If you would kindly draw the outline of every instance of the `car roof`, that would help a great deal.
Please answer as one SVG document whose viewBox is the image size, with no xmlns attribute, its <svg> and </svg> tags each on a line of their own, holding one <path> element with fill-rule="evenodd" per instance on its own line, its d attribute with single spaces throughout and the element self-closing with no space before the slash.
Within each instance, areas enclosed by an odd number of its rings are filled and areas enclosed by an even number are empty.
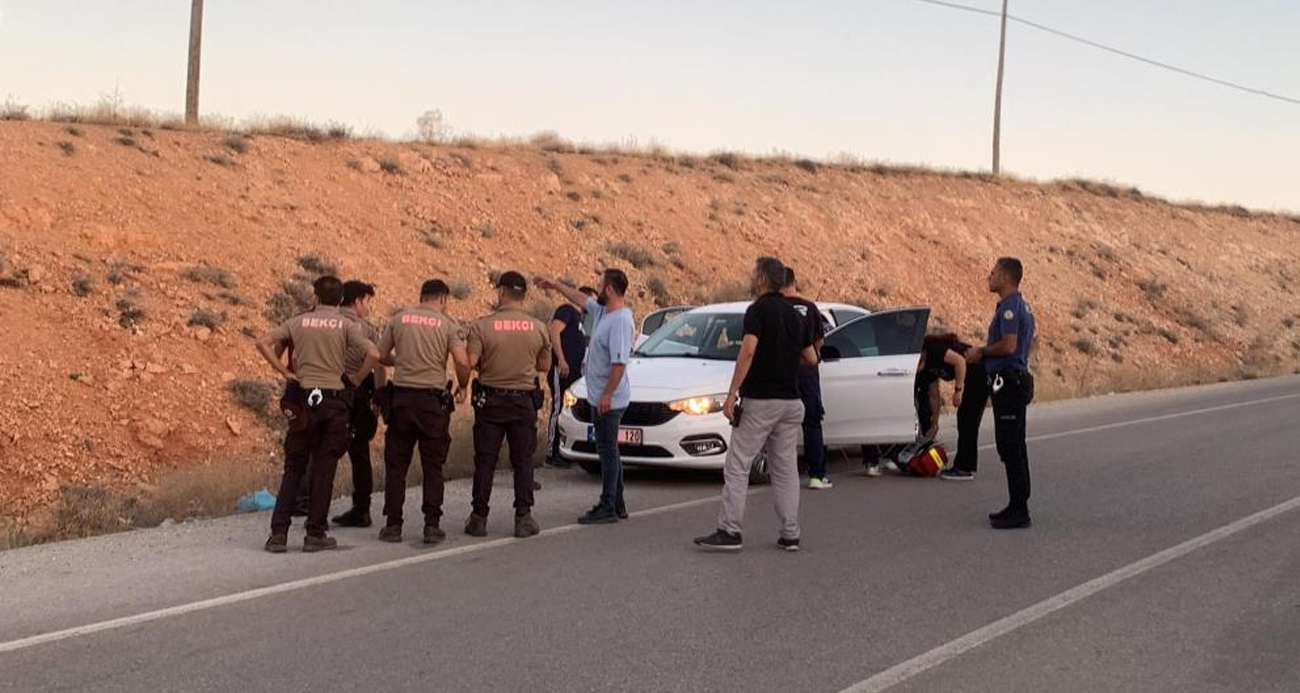
<svg viewBox="0 0 1300 693">
<path fill-rule="evenodd" d="M 743 314 L 753 301 L 745 301 L 743 302 L 732 302 L 712 304 L 698 307 L 691 311 L 692 313 Z M 872 313 L 868 309 L 855 305 L 840 303 L 826 303 L 818 302 L 817 307 L 822 310 L 849 310 L 861 313 L 865 315 Z"/>
</svg>

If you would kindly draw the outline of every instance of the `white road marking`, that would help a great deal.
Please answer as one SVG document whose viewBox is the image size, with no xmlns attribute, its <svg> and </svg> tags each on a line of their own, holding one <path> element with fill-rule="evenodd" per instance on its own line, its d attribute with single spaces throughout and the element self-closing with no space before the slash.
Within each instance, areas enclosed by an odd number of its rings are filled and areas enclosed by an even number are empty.
<svg viewBox="0 0 1300 693">
<path fill-rule="evenodd" d="M 1094 595 L 1193 552 L 1300 507 L 1300 497 L 1296 497 L 1154 554 L 1049 598 L 901 663 L 845 689 L 840 693 L 880 693 L 960 656 L 965 653 Z"/>
<path fill-rule="evenodd" d="M 437 561 L 506 546 L 523 541 L 511 537 L 486 541 L 320 575 L 175 606 L 0 643 L 0 654 L 74 638 L 244 602 L 268 596 L 285 593 L 410 566 Z M 718 502 L 717 494 L 705 497 L 630 513 L 630 517 L 646 517 Z M 542 530 L 540 536 L 565 534 L 584 526 L 575 523 Z M 754 488 L 751 493 L 761 492 L 763 488 Z"/>
<path fill-rule="evenodd" d="M 1028 437 L 1026 442 L 1037 442 L 1146 424 L 1205 414 L 1280 401 L 1300 398 L 1300 393 L 1292 394 L 1228 404 L 1156 416 L 1133 419 L 1107 424 L 1061 432 Z M 995 444 L 980 446 L 980 451 L 997 449 Z"/>
<path fill-rule="evenodd" d="M 0 643 L 0 654 L 60 641 L 253 600 L 262 597 L 285 593 L 410 566 L 437 561 L 505 546 L 521 541 L 513 538 L 501 538 L 325 574 L 194 602 Z M 1149 423 L 1299 397 L 1299 393 L 1121 422 L 1028 438 L 1031 442 Z M 632 517 L 646 517 L 717 502 L 718 495 L 706 497 L 631 513 Z M 579 529 L 582 525 L 570 524 L 543 530 L 542 536 L 563 534 Z M 751 489 L 752 494 L 763 489 Z"/>
</svg>

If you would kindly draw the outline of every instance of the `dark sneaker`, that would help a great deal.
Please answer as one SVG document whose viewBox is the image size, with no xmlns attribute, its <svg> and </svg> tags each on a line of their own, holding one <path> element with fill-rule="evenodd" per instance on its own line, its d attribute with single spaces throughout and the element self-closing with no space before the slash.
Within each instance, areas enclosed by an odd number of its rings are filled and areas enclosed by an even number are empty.
<svg viewBox="0 0 1300 693">
<path fill-rule="evenodd" d="M 534 491 L 538 491 L 542 489 L 542 484 L 535 480 L 532 483 L 533 489 Z"/>
<path fill-rule="evenodd" d="M 778 539 L 777 546 L 782 550 L 794 552 L 800 549 L 800 538 L 789 539 L 782 537 Z"/>
<path fill-rule="evenodd" d="M 310 553 L 338 549 L 338 543 L 336 539 L 332 537 L 324 536 L 319 537 L 307 536 L 304 541 L 303 553 Z"/>
<path fill-rule="evenodd" d="M 953 469 L 943 470 L 939 475 L 940 479 L 951 481 L 973 481 L 975 478 L 975 474 L 969 471 Z"/>
<path fill-rule="evenodd" d="M 530 513 L 515 518 L 515 525 L 514 536 L 517 538 L 526 538 L 534 536 L 540 533 L 540 527 Z"/>
<path fill-rule="evenodd" d="M 736 551 L 741 549 L 743 545 L 742 540 L 742 535 L 738 533 L 732 533 L 718 528 L 714 533 L 693 539 L 696 545 L 708 550 L 723 551 Z"/>
<path fill-rule="evenodd" d="M 629 514 L 625 505 L 617 505 L 615 510 L 617 517 L 621 520 L 626 520 L 629 518 Z"/>
<path fill-rule="evenodd" d="M 478 537 L 483 537 L 487 536 L 487 518 L 476 514 L 472 513 L 466 521 L 464 530 L 467 535 Z"/>
<path fill-rule="evenodd" d="M 558 469 L 566 469 L 571 467 L 572 463 L 558 456 L 549 458 L 545 462 L 545 466 Z"/>
<path fill-rule="evenodd" d="M 402 539 L 402 525 L 389 525 L 380 530 L 378 537 L 380 541 L 391 543 L 399 543 Z"/>
<path fill-rule="evenodd" d="M 287 552 L 287 534 L 272 534 L 268 539 L 264 547 L 267 552 L 279 554 Z"/>
<path fill-rule="evenodd" d="M 991 520 L 991 526 L 995 529 L 1003 530 L 1029 528 L 1033 525 L 1029 514 L 1014 514 Z"/>
<path fill-rule="evenodd" d="M 353 508 L 343 513 L 332 518 L 332 522 L 339 526 L 346 527 L 367 528 L 372 525 L 372 519 L 368 510 L 353 507 Z"/>
<path fill-rule="evenodd" d="M 579 518 L 577 522 L 584 525 L 617 523 L 620 520 L 616 510 L 602 505 L 597 505 L 584 515 Z"/>
<path fill-rule="evenodd" d="M 435 525 L 425 525 L 423 531 L 423 543 L 427 545 L 434 545 L 440 543 L 445 540 L 446 536 L 445 532 Z"/>
</svg>

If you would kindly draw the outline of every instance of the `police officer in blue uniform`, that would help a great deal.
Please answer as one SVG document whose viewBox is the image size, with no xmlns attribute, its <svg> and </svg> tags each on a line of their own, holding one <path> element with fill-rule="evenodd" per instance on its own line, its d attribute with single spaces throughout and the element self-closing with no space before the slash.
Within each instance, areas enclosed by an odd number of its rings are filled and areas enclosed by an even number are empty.
<svg viewBox="0 0 1300 693">
<path fill-rule="evenodd" d="M 988 290 L 1000 296 L 995 315 L 989 327 L 987 345 L 969 350 L 966 356 L 969 364 L 983 363 L 987 372 L 994 412 L 997 450 L 1006 468 L 1010 501 L 1006 508 L 989 516 L 992 526 L 997 529 L 1016 529 L 1032 526 L 1027 502 L 1030 496 L 1030 480 L 1026 439 L 1026 412 L 1034 393 L 1034 380 L 1027 367 L 1035 336 L 1035 316 L 1020 292 L 1020 284 L 1023 277 L 1023 264 L 1016 258 L 1004 257 L 997 260 L 988 277 Z"/>
</svg>

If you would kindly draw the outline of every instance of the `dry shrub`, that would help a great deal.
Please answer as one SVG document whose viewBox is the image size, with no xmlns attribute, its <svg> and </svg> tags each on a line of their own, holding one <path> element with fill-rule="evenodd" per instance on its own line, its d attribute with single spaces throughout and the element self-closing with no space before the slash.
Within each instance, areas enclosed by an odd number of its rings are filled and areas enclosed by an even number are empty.
<svg viewBox="0 0 1300 693">
<path fill-rule="evenodd" d="M 227 168 L 237 168 L 236 162 L 227 155 L 218 153 L 219 154 L 212 154 L 202 157 L 208 162 Z"/>
<path fill-rule="evenodd" d="M 794 162 L 795 166 L 811 174 L 815 174 L 818 173 L 820 166 L 814 161 L 807 159 L 799 159 Z"/>
<path fill-rule="evenodd" d="M 721 285 L 713 291 L 712 295 L 707 297 L 707 303 L 724 303 L 742 301 L 748 300 L 753 298 L 750 288 L 744 284 L 739 282 L 734 282 Z"/>
<path fill-rule="evenodd" d="M 622 173 L 617 176 L 618 180 L 624 183 L 631 183 L 633 179 L 630 175 L 626 173 Z"/>
<path fill-rule="evenodd" d="M 297 257 L 297 264 L 305 271 L 316 276 L 338 276 L 339 270 L 335 262 L 316 254 L 305 254 Z"/>
<path fill-rule="evenodd" d="M 223 314 L 220 314 L 205 308 L 196 308 L 192 312 L 188 320 L 188 326 L 194 326 L 203 327 L 216 331 L 223 323 L 225 318 Z"/>
<path fill-rule="evenodd" d="M 473 292 L 471 285 L 468 282 L 461 280 L 452 283 L 449 288 L 450 294 L 454 299 L 461 300 L 467 299 Z"/>
<path fill-rule="evenodd" d="M 229 134 L 222 142 L 223 146 L 238 154 L 245 154 L 249 149 L 249 140 L 245 136 L 238 134 Z"/>
<path fill-rule="evenodd" d="M 25 121 L 31 118 L 28 106 L 15 102 L 11 97 L 0 105 L 0 120 L 7 121 Z"/>
<path fill-rule="evenodd" d="M 239 498 L 263 488 L 278 492 L 279 468 L 262 462 L 247 460 L 180 469 L 160 479 L 146 503 L 151 525 L 165 517 L 180 521 L 188 517 L 210 517 L 234 514 Z"/>
<path fill-rule="evenodd" d="M 317 143 L 333 140 L 350 139 L 352 130 L 343 124 L 333 123 L 323 127 L 303 120 L 286 117 L 275 117 L 268 119 L 253 121 L 244 125 L 244 131 L 251 134 L 288 138 Z"/>
<path fill-rule="evenodd" d="M 64 154 L 70 157 L 75 155 L 77 151 L 77 148 L 75 144 L 69 141 L 61 141 L 56 144 Z"/>
<path fill-rule="evenodd" d="M 94 282 L 88 275 L 80 275 L 71 282 L 71 289 L 73 294 L 79 297 L 85 297 L 94 292 Z"/>
<path fill-rule="evenodd" d="M 296 280 L 287 280 L 281 283 L 282 291 L 271 295 L 268 299 L 265 315 L 272 323 L 277 324 L 281 323 L 293 316 L 311 309 L 315 303 L 315 299 L 312 287 L 304 282 Z"/>
<path fill-rule="evenodd" d="M 237 283 L 233 275 L 226 269 L 219 267 L 207 265 L 199 265 L 188 268 L 182 272 L 182 277 L 193 282 L 210 284 L 227 289 L 232 289 L 236 287 Z"/>
<path fill-rule="evenodd" d="M 651 252 L 638 246 L 625 242 L 609 243 L 605 249 L 613 256 L 627 262 L 637 269 L 643 269 L 655 265 L 655 259 Z"/>
<path fill-rule="evenodd" d="M 719 152 L 710 156 L 709 160 L 733 170 L 739 169 L 741 165 L 741 157 L 737 154 L 730 152 Z"/>
<path fill-rule="evenodd" d="M 573 153 L 577 150 L 571 142 L 560 137 L 557 133 L 549 131 L 544 131 L 536 134 L 529 139 L 530 144 L 545 152 L 558 153 Z"/>
<path fill-rule="evenodd" d="M 119 325 L 125 329 L 129 329 L 138 325 L 144 321 L 147 316 L 147 312 L 143 305 L 139 302 L 138 297 L 134 294 L 130 294 L 118 300 L 116 305 L 119 312 Z"/>
<path fill-rule="evenodd" d="M 379 166 L 381 171 L 389 175 L 400 176 L 405 175 L 405 170 L 397 160 L 386 158 L 379 161 Z"/>
<path fill-rule="evenodd" d="M 133 503 L 125 501 L 102 485 L 93 483 L 68 485 L 60 489 L 60 494 L 52 515 L 51 539 L 63 539 L 78 538 L 123 531 L 132 528 L 135 513 Z"/>
<path fill-rule="evenodd" d="M 646 281 L 646 286 L 655 302 L 659 307 L 666 307 L 670 305 L 671 297 L 667 286 L 663 279 L 656 275 L 649 277 Z"/>
<path fill-rule="evenodd" d="M 238 405 L 250 411 L 259 417 L 265 423 L 272 419 L 271 404 L 279 397 L 279 387 L 271 381 L 260 379 L 237 379 L 231 381 L 228 386 L 232 400 Z"/>
</svg>

